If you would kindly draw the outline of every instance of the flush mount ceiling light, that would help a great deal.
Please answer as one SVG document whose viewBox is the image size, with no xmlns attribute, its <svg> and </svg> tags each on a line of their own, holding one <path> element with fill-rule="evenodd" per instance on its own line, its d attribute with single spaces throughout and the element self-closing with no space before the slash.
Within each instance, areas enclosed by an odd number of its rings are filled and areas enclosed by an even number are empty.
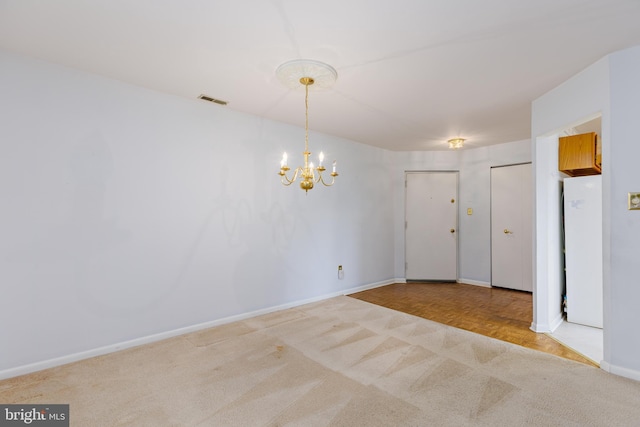
<svg viewBox="0 0 640 427">
<path fill-rule="evenodd" d="M 454 149 L 458 149 L 463 148 L 465 139 L 463 138 L 455 138 L 448 140 L 449 148 Z"/>
<path fill-rule="evenodd" d="M 333 185 L 337 176 L 335 159 L 333 162 L 330 182 L 325 182 L 322 173 L 327 169 L 323 166 L 324 154 L 320 151 L 318 167 L 314 167 L 313 163 L 309 161 L 308 132 L 308 104 L 309 88 L 313 85 L 317 88 L 329 88 L 334 84 L 337 78 L 337 73 L 335 69 L 327 64 L 311 60 L 293 60 L 280 65 L 276 71 L 276 75 L 283 85 L 290 88 L 297 88 L 303 86 L 305 90 L 305 149 L 303 153 L 303 166 L 296 167 L 291 178 L 286 174 L 290 169 L 287 164 L 288 157 L 285 151 L 281 161 L 279 174 L 283 185 L 289 186 L 300 177 L 300 187 L 307 192 L 314 187 L 314 183 L 320 182 L 327 187 Z"/>
</svg>

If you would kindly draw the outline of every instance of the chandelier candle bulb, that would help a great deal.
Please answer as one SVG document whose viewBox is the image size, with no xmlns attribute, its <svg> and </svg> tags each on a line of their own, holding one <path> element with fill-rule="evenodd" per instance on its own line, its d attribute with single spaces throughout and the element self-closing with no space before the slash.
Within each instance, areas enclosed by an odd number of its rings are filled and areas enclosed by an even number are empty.
<svg viewBox="0 0 640 427">
<path fill-rule="evenodd" d="M 319 165 L 317 166 L 321 167 L 324 165 L 322 165 L 324 158 L 324 156 L 323 152 L 320 152 L 319 157 Z"/>
<path fill-rule="evenodd" d="M 333 164 L 332 173 L 336 173 L 336 167 L 337 163 L 334 159 Z"/>
</svg>

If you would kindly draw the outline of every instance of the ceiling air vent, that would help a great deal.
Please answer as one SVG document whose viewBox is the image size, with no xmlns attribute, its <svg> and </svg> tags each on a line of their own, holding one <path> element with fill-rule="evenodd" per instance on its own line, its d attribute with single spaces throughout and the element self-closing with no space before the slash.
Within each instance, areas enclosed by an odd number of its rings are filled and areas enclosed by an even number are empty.
<svg viewBox="0 0 640 427">
<path fill-rule="evenodd" d="M 227 105 L 228 103 L 229 102 L 218 99 L 202 94 L 197 98 L 214 103 L 221 105 Z"/>
</svg>

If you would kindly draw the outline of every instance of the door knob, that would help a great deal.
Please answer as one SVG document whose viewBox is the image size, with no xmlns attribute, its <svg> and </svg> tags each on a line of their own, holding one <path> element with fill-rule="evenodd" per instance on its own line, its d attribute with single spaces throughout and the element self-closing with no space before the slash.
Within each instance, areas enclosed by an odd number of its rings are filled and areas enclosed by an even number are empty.
<svg viewBox="0 0 640 427">
<path fill-rule="evenodd" d="M 450 231 L 451 233 L 455 233 L 455 229 L 453 228 L 451 228 Z"/>
<path fill-rule="evenodd" d="M 513 232 L 507 229 L 504 229 L 504 234 L 513 234 Z"/>
</svg>

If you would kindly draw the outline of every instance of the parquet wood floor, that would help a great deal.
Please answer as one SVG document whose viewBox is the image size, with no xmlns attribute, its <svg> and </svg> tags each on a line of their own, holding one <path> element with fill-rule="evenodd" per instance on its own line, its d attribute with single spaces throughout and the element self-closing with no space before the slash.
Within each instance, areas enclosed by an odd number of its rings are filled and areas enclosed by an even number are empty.
<svg viewBox="0 0 640 427">
<path fill-rule="evenodd" d="M 544 334 L 536 333 L 529 329 L 532 321 L 532 293 L 499 288 L 489 288 L 457 283 L 409 283 L 389 285 L 349 295 L 358 299 L 473 332 L 594 366 L 593 362 Z"/>
</svg>

